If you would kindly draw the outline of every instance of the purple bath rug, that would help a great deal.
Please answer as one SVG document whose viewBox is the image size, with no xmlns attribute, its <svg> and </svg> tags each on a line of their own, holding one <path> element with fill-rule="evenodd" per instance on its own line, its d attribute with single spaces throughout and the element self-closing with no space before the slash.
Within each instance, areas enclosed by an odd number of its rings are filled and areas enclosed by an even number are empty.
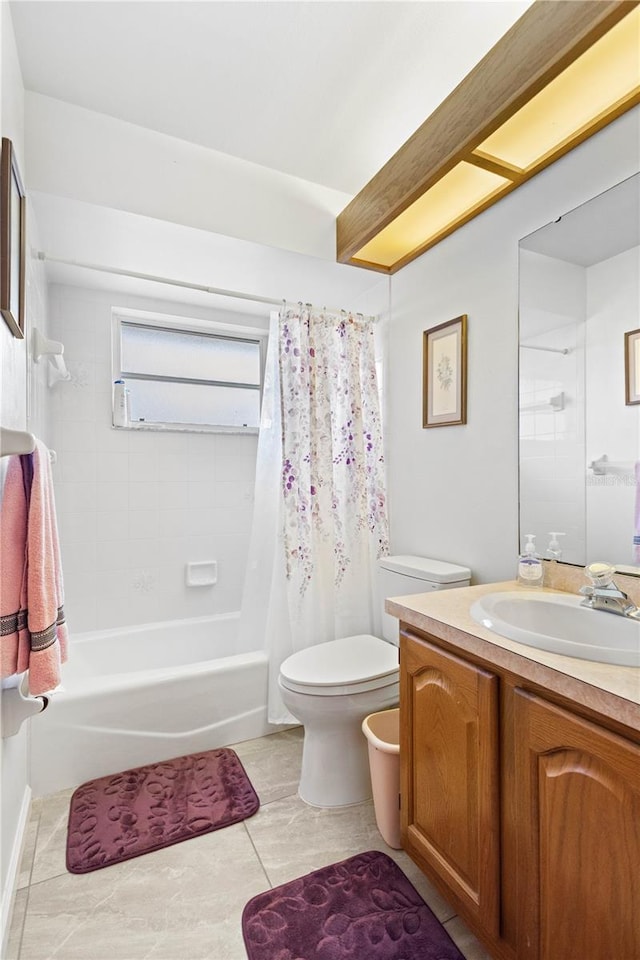
<svg viewBox="0 0 640 960">
<path fill-rule="evenodd" d="M 465 960 L 447 933 L 405 875 L 390 857 L 378 851 L 369 851 L 323 868 L 254 897 L 245 906 L 242 919 L 243 936 L 249 960 Z"/>
<path fill-rule="evenodd" d="M 71 873 L 87 873 L 224 827 L 252 816 L 259 809 L 259 800 L 236 753 L 227 747 L 147 765 L 90 781 L 77 788 L 71 798 L 68 826 L 66 864 Z"/>
</svg>

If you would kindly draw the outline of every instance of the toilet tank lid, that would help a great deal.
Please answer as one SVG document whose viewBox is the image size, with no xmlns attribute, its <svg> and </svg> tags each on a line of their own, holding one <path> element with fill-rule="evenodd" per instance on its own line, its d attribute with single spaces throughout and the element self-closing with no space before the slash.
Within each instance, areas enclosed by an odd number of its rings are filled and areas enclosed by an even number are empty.
<svg viewBox="0 0 640 960">
<path fill-rule="evenodd" d="M 471 576 L 470 568 L 447 562 L 421 557 L 405 555 L 382 557 L 379 562 L 381 568 L 405 575 L 412 576 L 418 579 L 440 583 L 448 583 L 469 580 Z"/>
</svg>

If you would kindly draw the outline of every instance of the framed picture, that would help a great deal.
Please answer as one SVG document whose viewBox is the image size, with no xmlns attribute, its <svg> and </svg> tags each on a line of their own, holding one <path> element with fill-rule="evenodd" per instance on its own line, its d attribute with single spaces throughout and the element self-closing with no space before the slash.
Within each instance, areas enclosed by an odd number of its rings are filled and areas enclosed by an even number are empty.
<svg viewBox="0 0 640 960">
<path fill-rule="evenodd" d="M 629 405 L 640 403 L 640 329 L 625 333 L 625 378 L 626 404 Z"/>
<path fill-rule="evenodd" d="M 425 331 L 423 335 L 423 428 L 465 424 L 467 415 L 467 315 L 463 315 Z"/>
<path fill-rule="evenodd" d="M 26 203 L 24 190 L 11 140 L 2 137 L 0 164 L 0 312 L 15 337 L 23 338 L 25 327 L 25 261 Z"/>
</svg>

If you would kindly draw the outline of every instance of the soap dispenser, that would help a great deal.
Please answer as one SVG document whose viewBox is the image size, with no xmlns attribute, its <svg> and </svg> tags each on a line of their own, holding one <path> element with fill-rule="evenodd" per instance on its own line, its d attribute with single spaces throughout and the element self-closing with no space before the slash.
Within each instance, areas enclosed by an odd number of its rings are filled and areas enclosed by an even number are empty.
<svg viewBox="0 0 640 960">
<path fill-rule="evenodd" d="M 550 540 L 547 549 L 547 557 L 551 560 L 560 560 L 562 556 L 562 549 L 560 544 L 558 538 L 566 535 L 562 532 L 549 532 Z"/>
<path fill-rule="evenodd" d="M 535 547 L 535 535 L 531 534 L 525 535 L 527 542 L 525 546 L 524 551 L 519 557 L 517 582 L 522 586 L 531 587 L 541 587 L 543 583 L 543 567 L 541 559 L 536 552 Z"/>
</svg>

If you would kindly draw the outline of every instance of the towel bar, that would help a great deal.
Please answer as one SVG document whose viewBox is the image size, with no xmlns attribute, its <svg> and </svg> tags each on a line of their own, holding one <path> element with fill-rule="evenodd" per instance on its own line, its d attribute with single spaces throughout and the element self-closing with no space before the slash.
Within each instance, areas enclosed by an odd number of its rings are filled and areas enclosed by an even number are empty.
<svg viewBox="0 0 640 960">
<path fill-rule="evenodd" d="M 6 456 L 27 454 L 31 453 L 35 450 L 36 440 L 35 436 L 29 432 L 0 427 L 0 456 Z"/>
<path fill-rule="evenodd" d="M 25 720 L 45 710 L 49 702 L 48 697 L 43 695 L 31 696 L 27 691 L 27 673 L 10 677 L 2 682 L 1 721 L 1 735 L 3 739 L 16 736 Z"/>
</svg>

